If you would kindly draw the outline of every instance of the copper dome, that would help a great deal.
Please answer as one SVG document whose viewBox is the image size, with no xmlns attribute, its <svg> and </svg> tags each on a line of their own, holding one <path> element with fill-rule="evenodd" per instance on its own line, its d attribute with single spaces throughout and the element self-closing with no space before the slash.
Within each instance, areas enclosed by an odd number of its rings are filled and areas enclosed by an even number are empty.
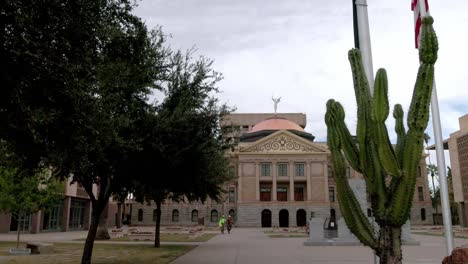
<svg viewBox="0 0 468 264">
<path fill-rule="evenodd" d="M 250 131 L 248 132 L 255 132 L 263 130 L 294 130 L 304 132 L 303 128 L 297 124 L 284 118 L 278 117 L 274 117 L 262 121 L 254 125 Z"/>
</svg>

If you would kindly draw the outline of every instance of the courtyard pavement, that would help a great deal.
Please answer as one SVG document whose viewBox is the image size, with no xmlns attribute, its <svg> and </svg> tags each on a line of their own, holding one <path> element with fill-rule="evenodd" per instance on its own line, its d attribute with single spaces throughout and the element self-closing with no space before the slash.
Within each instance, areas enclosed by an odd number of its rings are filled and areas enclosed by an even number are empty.
<svg viewBox="0 0 468 264">
<path fill-rule="evenodd" d="M 304 246 L 303 243 L 306 238 L 271 238 L 264 234 L 261 228 L 234 228 L 230 234 L 221 234 L 205 242 L 198 242 L 182 243 L 172 242 L 166 244 L 188 244 L 197 245 L 196 248 L 172 262 L 172 264 L 258 264 L 262 263 L 275 264 L 302 264 L 306 263 L 317 264 L 349 264 L 374 263 L 372 251 L 365 247 L 359 246 Z M 420 242 L 421 246 L 403 246 L 404 264 L 440 264 L 445 254 L 445 244 L 443 236 L 417 235 L 413 234 L 413 238 Z M 21 241 L 41 241 L 75 243 L 83 243 L 83 241 L 76 241 L 76 239 L 86 238 L 87 231 L 66 232 L 31 234 L 21 234 Z M 0 234 L 0 241 L 16 241 L 16 234 Z M 97 243 L 142 244 L 151 244 L 154 242 L 119 242 L 100 241 Z M 455 246 L 460 246 L 468 243 L 468 239 L 455 239 Z"/>
<path fill-rule="evenodd" d="M 367 248 L 362 246 L 303 246 L 304 238 L 271 238 L 264 234 L 262 230 L 253 228 L 235 228 L 228 234 L 219 235 L 206 242 L 172 262 L 172 264 L 258 264 L 262 263 L 275 264 L 302 264 L 306 263 L 317 264 L 351 264 L 374 263 L 373 252 Z M 413 235 L 414 238 L 422 244 L 419 246 L 403 246 L 404 264 L 440 264 L 445 254 L 445 243 L 443 237 L 422 235 Z M 457 246 L 468 244 L 468 239 L 456 239 L 455 244 Z"/>
</svg>

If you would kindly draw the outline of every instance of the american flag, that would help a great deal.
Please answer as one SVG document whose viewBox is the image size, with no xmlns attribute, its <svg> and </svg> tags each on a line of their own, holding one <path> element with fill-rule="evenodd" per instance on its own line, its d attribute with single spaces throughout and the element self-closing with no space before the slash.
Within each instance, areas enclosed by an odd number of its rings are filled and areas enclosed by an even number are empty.
<svg viewBox="0 0 468 264">
<path fill-rule="evenodd" d="M 421 14 L 420 9 L 421 7 L 425 9 L 425 12 L 423 12 L 423 16 L 427 14 L 428 16 L 429 12 L 428 0 L 412 0 L 411 4 L 411 8 L 414 13 L 415 33 L 415 47 L 417 48 L 419 47 L 419 43 L 421 31 Z"/>
</svg>

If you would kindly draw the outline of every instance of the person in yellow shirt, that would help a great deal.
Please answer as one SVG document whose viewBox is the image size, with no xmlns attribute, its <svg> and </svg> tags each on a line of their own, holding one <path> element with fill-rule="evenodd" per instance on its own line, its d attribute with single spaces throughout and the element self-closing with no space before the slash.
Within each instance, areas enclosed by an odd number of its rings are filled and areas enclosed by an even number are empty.
<svg viewBox="0 0 468 264">
<path fill-rule="evenodd" d="M 222 215 L 221 218 L 220 218 L 218 223 L 221 231 L 221 233 L 225 234 L 224 233 L 224 228 L 226 220 L 225 219 L 224 215 Z"/>
</svg>

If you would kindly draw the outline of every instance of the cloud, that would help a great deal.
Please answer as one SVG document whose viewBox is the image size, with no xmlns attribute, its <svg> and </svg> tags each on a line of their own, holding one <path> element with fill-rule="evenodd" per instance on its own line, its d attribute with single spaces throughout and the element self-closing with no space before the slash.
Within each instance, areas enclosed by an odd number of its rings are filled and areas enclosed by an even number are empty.
<svg viewBox="0 0 468 264">
<path fill-rule="evenodd" d="M 356 110 L 350 69 L 347 59 L 347 52 L 354 44 L 352 28 L 352 15 L 351 2 L 347 0 L 332 1 L 322 0 L 291 0 L 287 1 L 241 0 L 234 1 L 214 0 L 191 1 L 173 0 L 158 1 L 144 0 L 134 12 L 143 18 L 151 28 L 161 24 L 165 32 L 172 34 L 171 45 L 177 49 L 186 49 L 196 46 L 199 53 L 215 59 L 214 68 L 223 73 L 225 78 L 219 84 L 221 90 L 220 99 L 238 107 L 237 112 L 273 112 L 272 94 L 283 97 L 277 109 L 282 112 L 302 112 L 307 114 L 307 130 L 321 140 L 326 139 L 326 128 L 323 120 L 326 102 L 330 97 L 340 101 L 346 109 L 348 125 L 353 132 L 356 124 Z M 410 102 L 418 66 L 418 57 L 414 45 L 413 17 L 409 0 L 369 1 L 369 14 L 374 70 L 385 67 L 389 77 L 389 97 L 391 104 L 401 103 L 406 112 Z M 448 0 L 430 2 L 440 43 L 439 61 L 436 66 L 436 79 L 444 136 L 458 129 L 458 117 L 468 112 L 467 100 L 468 96 L 468 76 L 465 64 L 468 59 L 466 50 L 467 36 L 463 34 L 468 26 L 468 19 L 465 14 L 468 4 L 462 1 Z M 393 132 L 393 121 L 389 120 L 389 130 Z M 427 131 L 432 137 L 432 129 Z"/>
</svg>

